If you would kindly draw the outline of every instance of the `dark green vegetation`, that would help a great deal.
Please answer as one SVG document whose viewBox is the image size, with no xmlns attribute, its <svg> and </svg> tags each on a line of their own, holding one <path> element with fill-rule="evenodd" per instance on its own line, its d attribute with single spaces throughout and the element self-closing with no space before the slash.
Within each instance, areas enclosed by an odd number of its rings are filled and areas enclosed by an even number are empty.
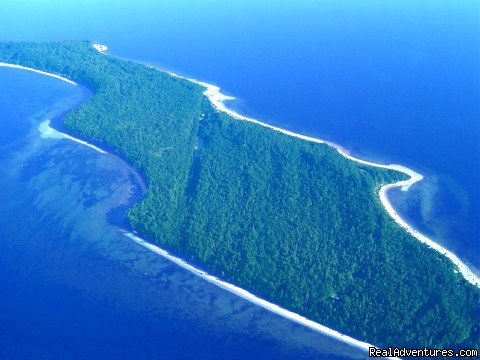
<svg viewBox="0 0 480 360">
<path fill-rule="evenodd" d="M 203 97 L 201 87 L 147 67 L 100 54 L 87 41 L 43 44 L 23 43 L 0 43 L 0 60 L 61 74 L 92 89 L 95 96 L 66 116 L 65 125 L 74 134 L 114 146 L 143 172 L 148 184 L 148 195 L 128 212 L 131 223 L 142 235 L 263 297 L 344 333 L 383 346 L 479 346 L 479 290 L 465 281 L 450 262 L 409 235 L 395 224 L 382 207 L 376 194 L 380 184 L 401 179 L 403 174 L 363 166 L 345 159 L 329 147 L 292 138 L 257 125 L 236 120 L 215 111 Z"/>
</svg>

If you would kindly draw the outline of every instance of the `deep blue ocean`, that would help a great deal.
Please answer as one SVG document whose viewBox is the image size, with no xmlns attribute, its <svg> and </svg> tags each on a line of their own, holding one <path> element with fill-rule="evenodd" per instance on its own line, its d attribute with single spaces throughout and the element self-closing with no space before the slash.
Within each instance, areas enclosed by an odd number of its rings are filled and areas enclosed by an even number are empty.
<svg viewBox="0 0 480 360">
<path fill-rule="evenodd" d="M 480 269 L 480 2 L 475 0 L 449 1 L 426 0 L 396 1 L 213 1 L 45 1 L 27 2 L 4 0 L 0 1 L 0 41 L 15 40 L 43 41 L 87 38 L 108 45 L 110 54 L 157 65 L 172 71 L 222 86 L 223 91 L 238 98 L 228 105 L 242 113 L 285 128 L 334 141 L 360 157 L 386 163 L 400 163 L 424 174 L 427 178 L 407 192 L 396 191 L 390 194 L 395 207 L 418 229 L 452 251 L 473 268 Z M 117 226 L 123 222 L 125 209 L 141 196 L 141 184 L 134 169 L 113 154 L 104 156 L 70 141 L 39 138 L 38 124 L 49 117 L 59 122 L 63 113 L 88 98 L 88 91 L 51 78 L 10 69 L 0 69 L 0 285 L 0 358 L 37 359 L 268 358 L 320 358 L 367 357 L 363 353 L 269 313 L 199 279 L 120 236 Z"/>
</svg>

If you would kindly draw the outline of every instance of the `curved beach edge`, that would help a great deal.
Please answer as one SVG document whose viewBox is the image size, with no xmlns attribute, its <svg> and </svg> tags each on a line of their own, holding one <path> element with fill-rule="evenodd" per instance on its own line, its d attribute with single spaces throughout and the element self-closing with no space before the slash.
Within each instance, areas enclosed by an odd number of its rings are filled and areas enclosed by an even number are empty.
<svg viewBox="0 0 480 360">
<path fill-rule="evenodd" d="M 59 139 L 67 139 L 88 147 L 102 154 L 107 154 L 107 152 L 98 147 L 83 140 L 76 138 L 65 133 L 59 131 L 50 126 L 51 120 L 47 119 L 39 124 L 38 129 L 40 133 L 41 138 L 46 139 L 46 138 Z"/>
<path fill-rule="evenodd" d="M 183 77 L 165 70 L 149 66 L 150 67 L 166 73 L 172 76 L 188 80 L 205 88 L 204 94 L 209 100 L 216 110 L 225 113 L 238 120 L 251 122 L 278 132 L 307 141 L 328 145 L 334 148 L 343 156 L 348 159 L 361 164 L 380 168 L 398 171 L 403 173 L 410 177 L 409 179 L 393 183 L 383 185 L 380 189 L 378 194 L 381 202 L 386 211 L 394 220 L 399 225 L 415 238 L 429 247 L 437 251 L 449 259 L 456 267 L 455 272 L 459 272 L 468 282 L 479 288 L 480 288 L 480 278 L 464 263 L 453 253 L 432 240 L 415 229 L 403 219 L 393 207 L 388 198 L 387 193 L 391 189 L 400 187 L 402 191 L 408 191 L 411 186 L 424 179 L 422 175 L 407 167 L 396 164 L 381 164 L 368 161 L 357 158 L 351 155 L 341 146 L 332 142 L 301 134 L 274 126 L 260 121 L 256 119 L 244 116 L 226 107 L 225 101 L 236 99 L 221 93 L 220 88 L 218 86 L 190 78 Z"/>
<path fill-rule="evenodd" d="M 74 137 L 68 134 L 59 131 L 50 126 L 52 120 L 48 119 L 39 124 L 38 129 L 40 133 L 41 138 L 46 139 L 46 138 L 57 139 L 67 139 L 88 147 L 102 154 L 107 154 L 107 152 L 100 148 L 83 140 Z M 60 75 L 39 70 L 36 69 L 9 63 L 0 62 L 0 67 L 4 67 L 28 71 L 55 78 L 73 85 L 78 87 L 77 83 Z"/>
<path fill-rule="evenodd" d="M 19 65 L 2 62 L 0 62 L 0 67 L 4 67 L 18 69 L 34 72 L 40 74 L 47 76 L 53 77 L 71 84 L 77 86 L 79 85 L 75 82 L 60 75 L 39 70 L 32 68 Z"/>
</svg>

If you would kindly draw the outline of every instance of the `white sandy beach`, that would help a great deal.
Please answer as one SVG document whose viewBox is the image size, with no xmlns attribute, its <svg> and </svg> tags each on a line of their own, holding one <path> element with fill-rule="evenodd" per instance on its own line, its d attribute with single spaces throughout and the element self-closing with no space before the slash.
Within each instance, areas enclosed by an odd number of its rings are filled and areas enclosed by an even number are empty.
<svg viewBox="0 0 480 360">
<path fill-rule="evenodd" d="M 383 185 L 379 191 L 379 196 L 382 204 L 391 217 L 403 228 L 414 237 L 431 248 L 439 252 L 451 260 L 458 270 L 468 282 L 480 288 L 480 278 L 465 264 L 454 254 L 418 231 L 410 225 L 395 211 L 388 198 L 387 194 L 389 189 L 400 187 L 402 191 L 407 191 L 414 184 L 422 180 L 423 176 L 411 169 L 401 165 L 393 164 L 388 165 L 375 163 L 357 158 L 350 155 L 347 151 L 337 144 L 327 141 L 309 136 L 300 134 L 264 123 L 255 119 L 243 116 L 230 109 L 225 106 L 224 101 L 236 99 L 222 94 L 219 87 L 211 84 L 188 78 L 184 78 L 206 88 L 204 93 L 218 111 L 222 111 L 239 120 L 252 122 L 282 133 L 286 135 L 321 144 L 326 144 L 333 147 L 343 156 L 350 160 L 366 165 L 399 171 L 409 176 L 410 179 L 390 184 Z M 173 76 L 183 78 L 170 72 L 166 72 Z"/>
<path fill-rule="evenodd" d="M 304 317 L 258 297 L 247 291 L 234 285 L 219 279 L 193 266 L 181 259 L 172 255 L 166 251 L 153 244 L 147 242 L 132 233 L 127 232 L 123 232 L 127 237 L 144 247 L 156 253 L 183 268 L 189 271 L 207 281 L 215 285 L 255 304 L 265 309 L 316 331 L 327 335 L 338 340 L 353 346 L 364 350 L 368 352 L 369 348 L 375 346 L 350 337 Z"/>
<path fill-rule="evenodd" d="M 5 67 L 19 69 L 25 70 L 33 72 L 52 77 L 56 78 L 69 83 L 73 85 L 78 85 L 77 83 L 59 75 L 31 68 L 18 65 L 1 62 L 0 63 L 0 67 Z"/>
<path fill-rule="evenodd" d="M 48 119 L 39 124 L 38 129 L 42 138 L 66 139 L 76 142 L 80 144 L 88 147 L 98 152 L 103 154 L 107 154 L 107 152 L 94 145 L 82 140 L 71 136 L 65 133 L 58 131 L 50 126 L 51 120 Z"/>
</svg>

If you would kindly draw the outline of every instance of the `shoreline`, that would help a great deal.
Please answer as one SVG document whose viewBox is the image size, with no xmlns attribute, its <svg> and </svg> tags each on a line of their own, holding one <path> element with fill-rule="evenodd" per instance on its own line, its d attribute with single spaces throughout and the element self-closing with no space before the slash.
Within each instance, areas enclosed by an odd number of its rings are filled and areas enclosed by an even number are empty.
<svg viewBox="0 0 480 360">
<path fill-rule="evenodd" d="M 88 147 L 102 154 L 107 154 L 107 152 L 96 146 L 89 143 L 85 141 L 74 137 L 65 133 L 59 131 L 55 129 L 50 126 L 51 120 L 47 119 L 39 124 L 38 129 L 40 133 L 41 138 L 46 139 L 46 138 L 61 139 L 67 139 Z"/>
<path fill-rule="evenodd" d="M 53 77 L 71 84 L 77 86 L 79 85 L 75 82 L 60 75 L 39 70 L 19 65 L 2 62 L 0 62 L 0 67 L 4 67 L 18 69 L 34 72 L 40 74 L 47 76 Z"/>
<path fill-rule="evenodd" d="M 88 147 L 102 154 L 107 154 L 107 152 L 100 148 L 83 140 L 74 137 L 68 134 L 59 131 L 55 129 L 50 126 L 51 120 L 47 119 L 39 124 L 38 129 L 42 138 L 67 139 Z M 47 72 L 19 65 L 2 62 L 0 62 L 0 67 L 12 68 L 15 69 L 24 70 L 55 78 L 68 83 L 75 86 L 78 86 L 78 83 L 57 74 Z"/>
<path fill-rule="evenodd" d="M 416 172 L 408 167 L 396 164 L 382 164 L 364 160 L 355 157 L 351 155 L 343 148 L 339 145 L 332 142 L 301 134 L 274 126 L 260 121 L 256 119 L 244 116 L 226 107 L 224 102 L 236 98 L 222 94 L 218 86 L 194 79 L 181 76 L 171 72 L 151 66 L 148 67 L 167 73 L 172 76 L 190 81 L 207 89 L 203 93 L 209 100 L 217 111 L 223 112 L 238 120 L 243 121 L 251 122 L 284 134 L 290 136 L 315 143 L 324 144 L 335 148 L 340 155 L 352 161 L 365 165 L 398 171 L 403 173 L 411 178 L 394 183 L 390 183 L 382 185 L 378 193 L 381 204 L 397 224 L 418 240 L 448 258 L 456 267 L 455 272 L 459 272 L 468 282 L 480 289 L 480 278 L 464 263 L 452 252 L 432 240 L 415 229 L 403 219 L 393 207 L 388 198 L 388 190 L 399 187 L 403 191 L 408 191 L 410 187 L 424 178 L 421 174 Z"/>
<path fill-rule="evenodd" d="M 256 296 L 248 291 L 237 286 L 222 280 L 204 271 L 197 268 L 178 257 L 172 255 L 167 251 L 155 245 L 145 241 L 132 233 L 128 232 L 124 230 L 120 230 L 125 236 L 140 245 L 170 261 L 208 282 L 248 301 L 267 310 L 285 318 L 342 342 L 368 352 L 371 347 L 378 348 L 370 343 L 361 341 L 327 327 L 305 317 L 281 307 L 275 304 Z M 387 357 L 390 359 L 400 359 L 396 357 Z"/>
</svg>

